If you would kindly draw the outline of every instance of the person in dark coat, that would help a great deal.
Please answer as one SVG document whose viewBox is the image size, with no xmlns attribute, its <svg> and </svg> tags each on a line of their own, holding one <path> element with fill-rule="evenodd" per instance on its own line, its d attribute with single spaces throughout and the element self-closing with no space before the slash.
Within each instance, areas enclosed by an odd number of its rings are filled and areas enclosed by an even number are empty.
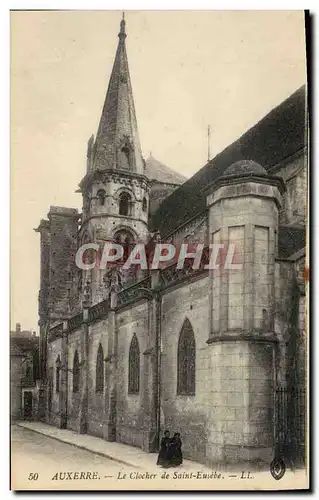
<svg viewBox="0 0 319 500">
<path fill-rule="evenodd" d="M 169 440 L 167 447 L 166 459 L 166 463 L 162 466 L 166 467 L 173 467 L 181 465 L 183 461 L 182 453 L 181 449 L 182 443 L 180 437 L 180 433 L 176 432 L 173 437 Z"/>
<path fill-rule="evenodd" d="M 159 454 L 158 453 L 157 465 L 166 466 L 167 466 L 168 462 L 167 459 L 168 445 L 170 441 L 170 431 L 166 430 L 162 439 L 161 442 Z"/>
<path fill-rule="evenodd" d="M 176 432 L 173 437 L 172 439 L 173 443 L 172 452 L 170 459 L 170 461 L 173 466 L 177 466 L 181 465 L 183 461 L 182 450 L 182 443 L 179 432 Z"/>
</svg>

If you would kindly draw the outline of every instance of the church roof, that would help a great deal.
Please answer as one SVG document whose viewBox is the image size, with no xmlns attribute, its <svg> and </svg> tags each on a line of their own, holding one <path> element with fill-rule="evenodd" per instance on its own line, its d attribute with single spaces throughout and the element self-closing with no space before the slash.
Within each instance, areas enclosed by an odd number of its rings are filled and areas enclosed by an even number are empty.
<svg viewBox="0 0 319 500">
<path fill-rule="evenodd" d="M 306 108 L 305 86 L 303 86 L 294 93 L 269 113 L 260 121 L 239 138 L 210 161 L 192 177 L 170 195 L 154 214 L 150 224 L 153 230 L 158 229 L 163 237 L 172 232 L 191 218 L 202 212 L 206 209 L 206 197 L 205 188 L 224 174 L 226 169 L 236 161 L 250 159 L 260 164 L 267 170 L 304 148 L 306 144 L 305 126 Z"/>
<path fill-rule="evenodd" d="M 156 159 L 151 155 L 146 161 L 146 167 L 145 174 L 149 180 L 155 180 L 164 183 L 177 184 L 179 185 L 184 183 L 187 179 L 183 175 L 178 173 Z"/>
<path fill-rule="evenodd" d="M 294 253 L 300 250 L 305 247 L 306 243 L 306 235 L 304 227 L 291 227 L 285 226 L 279 227 L 278 238 L 278 257 L 285 259 L 289 257 Z"/>
<path fill-rule="evenodd" d="M 93 169 L 116 169 L 129 168 L 122 165 L 120 152 L 125 150 L 132 155 L 132 161 L 130 161 L 130 170 L 139 174 L 144 174 L 144 164 L 141 151 L 132 89 L 125 43 L 126 36 L 125 27 L 125 21 L 123 16 L 120 26 L 119 41 L 112 71 L 104 104 L 95 142 L 93 146 Z M 94 142 L 91 138 L 90 143 Z"/>
</svg>

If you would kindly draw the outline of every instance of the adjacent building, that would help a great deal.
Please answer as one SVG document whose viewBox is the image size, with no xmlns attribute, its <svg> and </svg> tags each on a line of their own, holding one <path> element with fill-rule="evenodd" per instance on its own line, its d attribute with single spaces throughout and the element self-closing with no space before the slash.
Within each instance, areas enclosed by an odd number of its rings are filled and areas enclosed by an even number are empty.
<svg viewBox="0 0 319 500">
<path fill-rule="evenodd" d="M 17 322 L 15 331 L 10 331 L 10 361 L 11 417 L 12 420 L 27 419 L 32 419 L 37 417 L 38 401 L 37 381 L 39 381 L 39 338 L 36 333 L 28 330 L 21 330 L 21 324 Z"/>
</svg>

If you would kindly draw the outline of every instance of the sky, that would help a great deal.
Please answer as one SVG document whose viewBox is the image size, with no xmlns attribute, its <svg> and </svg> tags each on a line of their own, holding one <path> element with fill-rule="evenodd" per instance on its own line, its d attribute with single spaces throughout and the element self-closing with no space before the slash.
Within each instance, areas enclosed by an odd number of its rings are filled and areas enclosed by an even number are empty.
<svg viewBox="0 0 319 500">
<path fill-rule="evenodd" d="M 152 156 L 189 178 L 207 162 L 207 125 L 211 128 L 210 150 L 212 158 L 306 82 L 305 37 L 303 11 L 126 11 L 127 50 L 142 151 L 145 158 Z M 11 11 L 11 326 L 20 321 L 23 329 L 37 330 L 37 314 L 40 267 L 40 235 L 33 231 L 46 216 L 52 204 L 82 209 L 82 197 L 74 192 L 85 173 L 87 140 L 96 133 L 116 51 L 121 13 L 117 11 Z"/>
</svg>

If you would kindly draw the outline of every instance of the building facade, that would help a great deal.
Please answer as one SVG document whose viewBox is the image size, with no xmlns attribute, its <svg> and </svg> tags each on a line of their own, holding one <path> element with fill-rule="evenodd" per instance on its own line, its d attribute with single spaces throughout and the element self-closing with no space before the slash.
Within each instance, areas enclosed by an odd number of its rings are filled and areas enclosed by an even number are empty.
<svg viewBox="0 0 319 500">
<path fill-rule="evenodd" d="M 205 463 L 270 460 L 283 423 L 281 394 L 288 398 L 294 409 L 288 412 L 294 422 L 298 420 L 292 395 L 304 391 L 306 382 L 305 291 L 307 156 L 307 112 L 305 87 L 299 89 L 235 142 L 210 161 L 188 181 L 153 160 L 145 162 L 141 152 L 126 50 L 125 19 L 120 24 L 119 42 L 97 134 L 88 141 L 86 174 L 78 186 L 83 199 L 83 210 L 51 206 L 47 219 L 42 219 L 37 230 L 41 238 L 41 279 L 39 297 L 39 314 L 42 388 L 40 401 L 45 421 L 57 426 L 155 451 L 162 431 L 167 428 L 182 434 L 184 456 Z M 235 270 L 192 268 L 177 270 L 175 263 L 160 270 L 135 272 L 131 275 L 94 268 L 84 271 L 75 266 L 75 254 L 82 244 L 93 242 L 100 246 L 111 240 L 130 248 L 136 243 L 152 244 L 157 241 L 172 243 L 234 244 L 242 266 Z M 289 435 L 283 437 L 291 443 L 304 441 L 304 427 L 293 424 Z"/>
<path fill-rule="evenodd" d="M 21 324 L 17 322 L 15 331 L 10 331 L 10 384 L 11 420 L 28 419 L 34 419 L 38 418 L 38 397 L 40 381 L 39 362 L 39 339 L 34 332 L 27 330 L 21 330 Z"/>
</svg>

